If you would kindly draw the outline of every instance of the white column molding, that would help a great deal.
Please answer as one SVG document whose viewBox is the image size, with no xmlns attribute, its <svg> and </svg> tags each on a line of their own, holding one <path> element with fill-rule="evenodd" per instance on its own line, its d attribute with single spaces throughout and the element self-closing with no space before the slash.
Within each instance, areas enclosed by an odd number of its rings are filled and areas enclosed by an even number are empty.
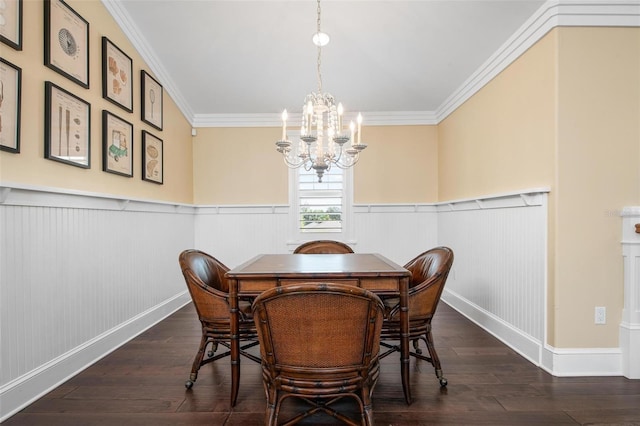
<svg viewBox="0 0 640 426">
<path fill-rule="evenodd" d="M 624 300 L 622 318 L 620 326 L 620 345 L 622 353 L 622 368 L 624 376 L 631 379 L 640 379 L 640 233 L 636 233 L 636 224 L 640 224 L 640 207 L 625 207 L 622 211 L 622 245 L 624 272 Z"/>
</svg>

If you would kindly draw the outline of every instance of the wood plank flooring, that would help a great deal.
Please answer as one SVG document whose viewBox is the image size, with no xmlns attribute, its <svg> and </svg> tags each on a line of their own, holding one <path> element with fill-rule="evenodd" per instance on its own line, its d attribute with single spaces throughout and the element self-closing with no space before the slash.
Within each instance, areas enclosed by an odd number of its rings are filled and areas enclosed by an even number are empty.
<svg viewBox="0 0 640 426">
<path fill-rule="evenodd" d="M 411 359 L 412 405 L 405 405 L 400 379 L 398 355 L 393 354 L 382 361 L 382 373 L 374 392 L 373 407 L 376 425 L 505 425 L 574 425 L 579 424 L 640 425 L 640 380 L 630 380 L 623 377 L 592 377 L 556 378 L 536 367 L 446 305 L 442 303 L 434 320 L 434 339 L 449 386 L 441 390 L 430 363 Z M 184 386 L 200 339 L 199 323 L 192 305 L 188 305 L 32 404 L 3 423 L 7 426 L 110 425 L 124 426 L 145 425 L 263 425 L 265 401 L 258 364 L 242 358 L 240 390 L 236 407 L 229 408 L 230 374 L 229 357 L 202 367 L 193 389 L 187 391 Z M 333 419 L 319 414 L 304 420 L 301 425 L 335 425 Z M 301 405 L 290 400 L 283 410 L 290 413 L 300 409 Z M 346 400 L 340 407 L 347 413 L 353 412 L 352 404 Z M 331 351 L 331 343 L 327 341 L 327 351 Z"/>
</svg>

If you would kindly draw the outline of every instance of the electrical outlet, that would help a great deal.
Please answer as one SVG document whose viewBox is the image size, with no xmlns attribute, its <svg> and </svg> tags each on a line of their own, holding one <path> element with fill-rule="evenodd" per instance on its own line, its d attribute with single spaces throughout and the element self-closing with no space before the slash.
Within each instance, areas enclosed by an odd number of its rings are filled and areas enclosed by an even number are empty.
<svg viewBox="0 0 640 426">
<path fill-rule="evenodd" d="M 595 307 L 595 324 L 606 324 L 606 307 Z"/>
</svg>

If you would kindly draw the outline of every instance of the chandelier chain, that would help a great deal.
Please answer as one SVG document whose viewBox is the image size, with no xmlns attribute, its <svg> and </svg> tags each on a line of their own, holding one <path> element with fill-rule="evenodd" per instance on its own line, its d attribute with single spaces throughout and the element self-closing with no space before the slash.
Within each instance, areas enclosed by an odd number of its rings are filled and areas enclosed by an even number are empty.
<svg viewBox="0 0 640 426">
<path fill-rule="evenodd" d="M 321 54 L 322 48 L 319 42 L 317 50 L 318 54 L 317 55 L 317 73 L 318 93 L 321 94 L 322 92 L 322 86 L 321 63 Z M 317 0 L 317 34 L 321 34 L 321 13 L 320 0 Z"/>
</svg>

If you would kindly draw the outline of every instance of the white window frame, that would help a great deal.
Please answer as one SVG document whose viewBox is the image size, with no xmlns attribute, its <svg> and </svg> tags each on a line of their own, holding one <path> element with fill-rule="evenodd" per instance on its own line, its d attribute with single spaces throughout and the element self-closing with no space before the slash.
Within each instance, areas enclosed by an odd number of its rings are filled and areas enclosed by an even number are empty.
<svg viewBox="0 0 640 426">
<path fill-rule="evenodd" d="M 353 172 L 352 168 L 343 169 L 342 222 L 342 230 L 339 232 L 301 232 L 299 228 L 299 221 L 300 215 L 299 210 L 298 169 L 290 169 L 288 177 L 289 201 L 289 212 L 288 216 L 289 230 L 289 236 L 288 240 L 289 249 L 292 250 L 300 244 L 309 241 L 324 239 L 337 240 L 347 243 L 353 243 Z M 333 173 L 334 164 L 328 174 Z"/>
</svg>

